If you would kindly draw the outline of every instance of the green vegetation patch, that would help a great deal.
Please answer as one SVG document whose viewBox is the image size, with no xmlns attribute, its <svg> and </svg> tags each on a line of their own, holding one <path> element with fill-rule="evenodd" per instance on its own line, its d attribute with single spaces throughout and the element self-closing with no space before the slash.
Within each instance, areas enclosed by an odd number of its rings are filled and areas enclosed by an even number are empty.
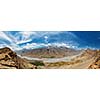
<svg viewBox="0 0 100 100">
<path fill-rule="evenodd" d="M 34 62 L 29 62 L 32 64 L 36 66 L 44 66 L 46 65 L 42 62 L 44 61 L 32 61 Z"/>
</svg>

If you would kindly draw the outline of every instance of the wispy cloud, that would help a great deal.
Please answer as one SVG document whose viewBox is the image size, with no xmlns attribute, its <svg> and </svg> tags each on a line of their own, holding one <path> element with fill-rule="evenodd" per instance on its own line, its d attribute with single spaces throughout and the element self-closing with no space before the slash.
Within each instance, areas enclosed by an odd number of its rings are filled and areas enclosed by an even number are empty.
<svg viewBox="0 0 100 100">
<path fill-rule="evenodd" d="M 12 42 L 12 39 L 7 36 L 4 32 L 0 32 L 0 39 L 10 41 L 8 42 Z"/>
<path fill-rule="evenodd" d="M 43 31 L 33 31 L 35 32 L 30 31 L 24 32 L 25 31 L 22 31 L 18 32 L 14 32 L 16 33 L 12 32 L 14 33 L 10 32 L 0 32 L 0 47 L 4 47 L 7 46 L 13 49 L 14 50 L 28 49 L 41 47 L 46 46 L 64 46 L 74 48 L 79 45 L 78 44 L 78 43 L 72 40 L 77 39 L 77 40 L 79 39 L 74 33 L 70 32 L 66 32 L 54 31 L 55 32 L 51 31 L 53 32 L 49 31 L 51 32 L 47 31 L 49 32 Z M 36 39 L 38 39 L 38 41 L 41 41 L 41 39 L 45 39 L 44 40 L 43 44 L 42 42 L 38 43 L 36 42 L 32 42 Z M 9 44 L 6 42 L 5 44 L 4 40 L 6 40 L 10 42 L 10 44 Z M 65 33 L 66 37 L 66 39 L 63 35 L 62 37 L 61 34 Z M 54 42 L 50 42 L 50 44 L 48 40 L 55 40 Z M 59 33 L 61 37 L 57 37 L 58 34 L 59 36 Z M 65 38 L 65 39 L 63 42 L 63 38 Z M 24 45 L 20 45 L 24 43 L 25 43 Z"/>
<path fill-rule="evenodd" d="M 25 40 L 17 41 L 16 44 L 21 44 L 26 43 L 32 41 L 32 39 L 27 39 L 29 40 Z"/>
</svg>

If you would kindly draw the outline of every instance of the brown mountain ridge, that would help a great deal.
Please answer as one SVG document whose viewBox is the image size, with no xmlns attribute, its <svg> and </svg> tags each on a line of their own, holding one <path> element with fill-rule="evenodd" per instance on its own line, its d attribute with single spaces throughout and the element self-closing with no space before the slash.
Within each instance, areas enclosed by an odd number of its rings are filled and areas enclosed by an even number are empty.
<svg viewBox="0 0 100 100">
<path fill-rule="evenodd" d="M 56 47 L 52 46 L 48 46 L 50 47 L 44 47 L 30 50 L 22 51 L 21 54 L 23 56 L 31 57 L 38 58 L 62 58 L 63 57 L 75 55 L 80 53 L 80 50 L 76 50 L 65 47 L 58 47 L 54 46 Z"/>
</svg>

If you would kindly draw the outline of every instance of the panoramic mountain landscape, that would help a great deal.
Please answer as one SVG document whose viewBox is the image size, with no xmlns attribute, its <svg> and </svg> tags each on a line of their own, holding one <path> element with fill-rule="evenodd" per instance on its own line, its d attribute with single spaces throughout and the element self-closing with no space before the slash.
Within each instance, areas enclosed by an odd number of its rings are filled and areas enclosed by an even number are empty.
<svg viewBox="0 0 100 100">
<path fill-rule="evenodd" d="M 30 31 L 32 32 L 26 31 L 27 32 L 19 31 L 3 31 L 1 32 L 0 33 L 0 69 L 99 69 L 100 67 L 100 32 L 98 31 L 60 31 Z"/>
</svg>

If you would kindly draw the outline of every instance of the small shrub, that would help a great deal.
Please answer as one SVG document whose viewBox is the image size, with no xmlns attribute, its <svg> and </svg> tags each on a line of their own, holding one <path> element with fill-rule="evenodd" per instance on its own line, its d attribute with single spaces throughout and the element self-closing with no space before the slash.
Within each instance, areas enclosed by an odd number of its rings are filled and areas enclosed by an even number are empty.
<svg viewBox="0 0 100 100">
<path fill-rule="evenodd" d="M 30 63 L 33 64 L 37 66 L 42 66 L 46 65 L 42 62 L 44 61 L 34 61 Z"/>
</svg>

